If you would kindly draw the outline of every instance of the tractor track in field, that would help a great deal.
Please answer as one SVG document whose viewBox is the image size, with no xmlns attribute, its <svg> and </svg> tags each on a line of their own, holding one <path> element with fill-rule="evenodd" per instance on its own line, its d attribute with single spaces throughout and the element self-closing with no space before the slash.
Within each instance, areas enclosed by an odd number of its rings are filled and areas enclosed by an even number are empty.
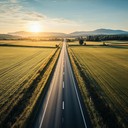
<svg viewBox="0 0 128 128">
<path fill-rule="evenodd" d="M 33 57 L 37 56 L 35 55 L 40 55 L 38 54 L 42 52 L 41 51 L 36 53 L 31 56 L 29 56 L 26 58 L 22 60 L 17 63 L 6 68 L 0 70 L 0 75 L 2 78 L 3 75 L 11 71 L 17 70 L 16 69 L 16 67 L 18 67 L 24 63 L 33 59 Z M 1 75 L 2 75 L 2 76 L 1 76 Z"/>
<path fill-rule="evenodd" d="M 19 85 L 21 85 L 16 88 L 10 86 L 14 83 L 10 83 L 12 84 L 6 87 L 5 91 L 8 91 L 4 93 L 4 97 L 2 98 L 1 97 L 1 101 L 3 99 L 3 103 L 0 103 L 0 107 L 2 111 L 0 113 L 0 119 L 1 121 L 4 120 L 4 117 L 3 119 L 5 112 L 7 112 L 6 114 L 11 112 L 14 105 L 15 107 L 18 101 L 19 103 L 20 99 L 22 100 L 23 95 L 24 97 L 24 92 L 26 92 L 26 90 L 30 88 L 29 83 L 30 85 L 32 81 L 38 78 L 35 77 L 41 77 L 38 75 L 42 72 L 44 72 L 44 69 L 42 68 L 45 68 L 51 59 L 52 56 L 52 59 L 54 54 L 58 51 L 54 51 L 56 52 L 53 52 L 48 56 L 44 59 L 41 59 L 38 65 L 38 60 L 36 64 L 31 63 L 34 64 L 26 71 L 21 75 L 25 77 L 22 77 L 20 80 L 19 77 L 21 76 L 17 77 L 18 81 L 17 84 Z M 10 73 L 12 73 L 11 71 L 13 71 L 13 67 L 15 70 L 16 66 L 18 68 L 20 63 L 20 66 L 22 62 L 23 65 L 24 63 L 24 67 L 28 65 L 26 64 L 33 59 L 33 57 L 40 55 L 41 51 L 36 53 L 30 57 L 25 58 L 24 60 L 19 62 L 19 63 L 14 65 L 10 68 Z M 32 76 L 28 75 L 26 80 L 26 74 L 28 71 L 29 70 L 32 70 L 34 67 L 34 70 L 30 72 L 36 71 Z M 19 72 L 23 69 L 21 68 L 20 67 Z M 9 97 L 6 97 L 7 99 L 6 101 L 5 98 L 5 96 L 7 96 Z M 5 118 L 6 119 L 8 116 L 8 114 Z M 42 63 L 44 64 L 46 65 L 42 65 Z"/>
<path fill-rule="evenodd" d="M 22 61 L 23 63 L 16 67 L 15 66 L 13 71 L 13 69 L 10 69 L 14 72 L 9 71 L 9 74 L 13 74 L 11 76 L 11 80 L 10 78 L 4 78 L 5 82 L 6 85 L 6 81 L 9 79 L 11 81 L 7 84 L 10 86 L 5 86 L 7 87 L 3 90 L 5 90 L 4 95 L 2 94 L 0 95 L 4 98 L 1 98 L 1 104 L 3 100 L 5 102 L 6 102 L 5 99 L 5 97 L 9 97 L 7 98 L 11 99 L 13 95 L 17 93 L 17 92 L 20 93 L 20 92 L 19 90 L 23 87 L 21 86 L 25 86 L 23 85 L 28 82 L 30 75 L 29 76 L 30 72 L 28 75 L 27 72 L 30 70 L 32 72 L 34 71 L 32 70 L 34 67 L 34 70 L 38 70 L 37 67 L 38 69 L 38 65 L 39 65 L 40 67 L 41 63 L 43 63 L 46 59 L 47 61 L 47 58 L 45 59 L 40 60 L 39 64 L 37 64 L 36 66 L 36 64 L 32 64 L 34 65 L 32 66 L 27 70 L 21 74 L 22 70 L 22 68 L 27 66 L 29 64 L 27 64 L 31 59 L 27 61 L 28 57 L 27 59 L 24 60 L 26 61 Z M 18 70 L 19 74 L 17 73 L 18 76 L 13 75 L 16 70 Z M 16 87 L 18 88 L 16 88 L 13 86 L 10 85 L 21 85 Z M 25 64 L 21 67 L 20 68 L 19 70 L 19 66 L 23 64 L 24 62 Z M 34 56 L 31 58 L 35 57 L 37 56 Z M 3 106 L 6 104 L 1 105 Z M 3 92 L 4 91 L 0 92 L 3 93 Z M 26 77 L 26 73 L 27 75 Z M 15 82 L 14 80 L 15 78 Z M 22 76 L 24 77 L 21 77 Z M 4 82 L 3 83 L 4 85 Z"/>
</svg>

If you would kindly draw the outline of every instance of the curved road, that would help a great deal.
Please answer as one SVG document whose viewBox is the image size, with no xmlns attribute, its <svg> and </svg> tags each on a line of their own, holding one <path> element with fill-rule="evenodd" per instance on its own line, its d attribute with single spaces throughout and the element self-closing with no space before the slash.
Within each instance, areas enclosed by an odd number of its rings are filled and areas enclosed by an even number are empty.
<svg viewBox="0 0 128 128">
<path fill-rule="evenodd" d="M 66 41 L 64 41 L 62 49 L 58 60 L 54 74 L 48 91 L 42 104 L 42 106 L 34 126 L 36 128 L 90 128 L 88 121 L 86 121 L 86 119 L 89 120 L 89 118 L 85 116 L 85 115 L 82 108 L 81 102 L 76 86 L 75 80 L 73 74 L 73 73 L 69 59 L 66 46 Z"/>
</svg>

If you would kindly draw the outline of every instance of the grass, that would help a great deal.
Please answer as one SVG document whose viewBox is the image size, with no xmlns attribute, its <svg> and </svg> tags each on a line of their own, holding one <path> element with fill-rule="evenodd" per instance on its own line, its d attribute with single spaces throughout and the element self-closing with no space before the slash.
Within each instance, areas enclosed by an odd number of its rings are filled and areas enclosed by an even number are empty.
<svg viewBox="0 0 128 128">
<path fill-rule="evenodd" d="M 105 41 L 106 43 L 115 44 L 121 44 L 119 45 L 123 44 L 127 44 L 128 46 L 128 41 L 122 41 L 114 40 L 116 41 L 112 40 L 110 41 Z"/>
<path fill-rule="evenodd" d="M 56 61 L 59 54 L 59 50 L 58 49 L 42 48 L 25 48 L 5 47 L 0 47 L 1 54 L 0 59 L 0 111 L 0 126 L 3 127 L 19 127 L 23 126 L 25 122 L 28 118 L 32 112 L 33 109 L 39 96 L 42 92 L 46 82 L 47 81 Z"/>
<path fill-rule="evenodd" d="M 104 42 L 100 42 L 96 41 L 98 42 L 94 41 L 83 41 L 86 42 L 86 45 L 102 45 L 103 43 Z M 77 41 L 73 41 L 75 42 L 69 42 L 68 45 L 71 46 L 78 46 L 79 44 L 79 42 Z"/>
<path fill-rule="evenodd" d="M 91 95 L 90 95 L 85 83 L 86 83 L 84 80 L 84 76 L 83 76 L 81 71 L 82 71 L 81 67 L 79 63 L 76 59 L 76 58 L 70 48 L 68 50 L 70 58 L 70 59 L 73 69 L 78 85 L 79 88 L 82 96 L 83 98 L 83 100 L 87 109 L 88 113 L 89 114 L 92 125 L 94 128 L 105 127 L 105 125 L 103 123 L 102 119 L 98 113 L 95 109 L 95 105 L 94 107 L 92 100 L 91 99 Z"/>
<path fill-rule="evenodd" d="M 107 45 L 112 46 L 123 46 L 121 47 L 125 46 L 126 48 L 126 45 L 128 49 L 128 41 L 120 41 L 116 40 L 118 41 L 113 40 L 111 41 L 101 41 L 102 42 L 98 41 L 100 42 L 96 41 L 85 41 L 86 45 L 89 46 L 96 46 L 103 45 L 103 42 L 105 42 Z M 75 42 L 69 42 L 68 45 L 71 46 L 78 46 L 79 44 L 79 42 L 77 41 L 73 41 Z"/>
<path fill-rule="evenodd" d="M 109 118 L 113 117 L 113 121 L 114 119 L 118 122 L 115 122 L 123 127 L 126 127 L 128 123 L 127 121 L 128 109 L 128 85 L 127 81 L 128 71 L 128 57 L 127 59 L 128 53 L 128 49 L 120 48 L 111 48 L 107 46 L 96 46 L 98 47 L 92 46 L 88 47 L 84 46 L 83 47 L 79 46 L 74 46 L 70 47 L 70 53 L 73 57 L 74 54 L 76 60 L 79 64 L 80 68 L 79 70 L 81 70 L 80 72 L 84 73 L 84 77 L 87 77 L 86 82 L 86 87 L 88 83 L 90 87 L 87 87 L 89 92 L 92 93 L 89 95 L 93 94 L 92 98 L 93 98 L 94 104 L 98 110 L 101 116 L 106 120 L 105 118 L 106 114 L 103 115 L 103 113 L 110 113 L 107 115 L 111 115 L 112 116 L 107 118 Z M 104 108 L 108 111 L 104 112 L 103 107 Z M 110 122 L 109 126 L 111 125 L 112 127 L 112 123 Z M 96 100 L 96 96 L 98 97 Z M 85 86 L 85 83 L 84 85 L 81 86 Z M 108 121 L 112 121 L 112 118 L 111 120 Z"/>
<path fill-rule="evenodd" d="M 38 47 L 57 47 L 55 46 L 60 44 L 60 41 L 39 41 L 25 40 L 1 40 L 0 43 L 0 45 L 3 45 L 12 46 L 10 45 L 15 46 L 32 46 L 35 47 L 33 46 Z"/>
</svg>

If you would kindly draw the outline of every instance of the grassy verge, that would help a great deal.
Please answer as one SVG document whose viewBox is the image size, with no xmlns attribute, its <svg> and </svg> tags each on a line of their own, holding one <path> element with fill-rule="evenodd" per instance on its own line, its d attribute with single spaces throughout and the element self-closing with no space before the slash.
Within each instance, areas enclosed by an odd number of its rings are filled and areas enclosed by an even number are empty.
<svg viewBox="0 0 128 128">
<path fill-rule="evenodd" d="M 96 90 L 96 86 L 93 86 L 92 80 L 84 71 L 84 70 L 82 66 L 79 62 L 70 48 L 69 49 L 69 53 L 73 68 L 78 84 L 82 95 L 84 100 L 84 102 L 88 110 L 92 123 L 94 127 L 110 127 L 114 128 L 121 127 L 125 127 L 125 126 L 118 118 L 112 110 L 109 105 L 109 104 L 106 103 L 101 95 Z M 94 83 L 94 80 L 93 81 Z M 96 84 L 96 81 L 95 82 Z"/>
<path fill-rule="evenodd" d="M 90 93 L 89 92 L 86 86 L 84 79 L 82 77 L 80 70 L 81 70 L 79 65 L 75 58 L 75 57 L 72 52 L 70 48 L 68 49 L 69 55 L 73 69 L 74 73 L 76 77 L 76 79 L 78 83 L 79 88 L 81 93 L 86 107 L 90 117 L 93 127 L 97 128 L 101 126 L 104 126 L 103 122 L 102 124 L 102 119 L 95 109 L 95 107 L 91 99 Z"/>
<path fill-rule="evenodd" d="M 56 62 L 60 52 L 60 49 L 58 48 L 55 53 L 50 56 L 51 57 L 46 60 L 44 65 L 44 62 L 43 64 L 40 68 L 30 79 L 25 86 L 27 87 L 23 90 L 22 91 L 18 101 L 14 103 L 12 107 L 10 105 L 10 109 L 11 109 L 9 113 L 1 123 L 1 125 L 0 123 L 1 128 L 10 127 L 25 127 L 27 123 L 27 121 L 30 117 L 30 116 L 33 111 L 37 101 L 39 97 L 43 91 L 45 87 L 47 81 L 49 77 Z"/>
</svg>

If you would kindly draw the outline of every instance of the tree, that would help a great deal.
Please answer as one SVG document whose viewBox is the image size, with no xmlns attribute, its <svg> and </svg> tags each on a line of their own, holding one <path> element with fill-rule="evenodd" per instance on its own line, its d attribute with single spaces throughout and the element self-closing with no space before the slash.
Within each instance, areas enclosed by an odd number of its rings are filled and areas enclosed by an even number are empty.
<svg viewBox="0 0 128 128">
<path fill-rule="evenodd" d="M 79 39 L 79 44 L 82 45 L 84 44 L 84 40 L 81 36 Z"/>
</svg>

